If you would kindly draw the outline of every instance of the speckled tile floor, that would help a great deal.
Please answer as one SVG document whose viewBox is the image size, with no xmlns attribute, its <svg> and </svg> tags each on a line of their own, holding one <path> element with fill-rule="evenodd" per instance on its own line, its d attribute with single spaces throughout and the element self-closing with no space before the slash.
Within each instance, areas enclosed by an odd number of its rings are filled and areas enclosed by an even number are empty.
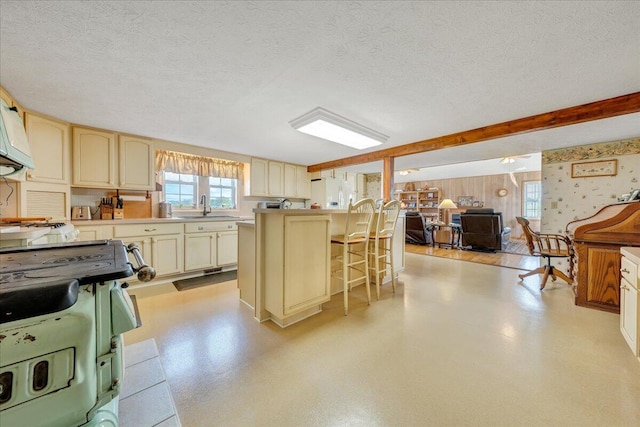
<svg viewBox="0 0 640 427">
<path fill-rule="evenodd" d="M 283 330 L 269 321 L 259 325 L 239 299 L 235 281 L 182 292 L 163 285 L 136 291 L 144 326 L 125 335 L 128 344 L 154 337 L 181 422 L 184 427 L 211 426 L 637 426 L 640 419 L 640 363 L 632 354 L 620 334 L 617 315 L 574 306 L 572 290 L 565 283 L 549 284 L 544 292 L 538 292 L 538 277 L 529 277 L 524 284 L 518 282 L 518 270 L 412 254 L 406 254 L 406 270 L 400 274 L 401 283 L 395 296 L 388 285 L 383 287 L 381 299 L 367 306 L 363 286 L 355 288 L 350 296 L 349 316 L 343 316 L 342 295 L 336 294 L 321 313 Z"/>
</svg>

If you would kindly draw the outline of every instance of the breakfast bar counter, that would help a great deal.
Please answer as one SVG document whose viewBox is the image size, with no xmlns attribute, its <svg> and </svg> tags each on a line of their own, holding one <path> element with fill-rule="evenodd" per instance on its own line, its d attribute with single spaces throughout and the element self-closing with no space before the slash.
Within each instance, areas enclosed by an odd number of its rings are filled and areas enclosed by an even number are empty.
<svg viewBox="0 0 640 427">
<path fill-rule="evenodd" d="M 253 312 L 258 321 L 271 320 L 283 328 L 320 312 L 324 303 L 330 300 L 332 294 L 343 291 L 341 281 L 331 280 L 332 258 L 331 235 L 344 233 L 347 211 L 327 209 L 254 209 L 255 222 L 238 223 L 238 286 L 240 290 L 240 298 Z M 404 263 L 404 215 L 399 220 L 393 242 L 396 264 L 396 272 L 402 270 Z"/>
</svg>

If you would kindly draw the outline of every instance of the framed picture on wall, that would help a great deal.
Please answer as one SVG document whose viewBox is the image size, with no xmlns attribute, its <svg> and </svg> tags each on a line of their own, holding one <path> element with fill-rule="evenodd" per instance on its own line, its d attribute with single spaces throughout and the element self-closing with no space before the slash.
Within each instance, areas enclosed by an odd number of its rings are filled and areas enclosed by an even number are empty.
<svg viewBox="0 0 640 427">
<path fill-rule="evenodd" d="M 607 160 L 587 162 L 575 163 L 571 164 L 571 177 L 574 178 L 588 177 L 611 176 L 617 175 L 617 158 L 612 160 Z"/>
<path fill-rule="evenodd" d="M 473 206 L 473 196 L 459 196 L 458 199 L 458 206 Z"/>
</svg>

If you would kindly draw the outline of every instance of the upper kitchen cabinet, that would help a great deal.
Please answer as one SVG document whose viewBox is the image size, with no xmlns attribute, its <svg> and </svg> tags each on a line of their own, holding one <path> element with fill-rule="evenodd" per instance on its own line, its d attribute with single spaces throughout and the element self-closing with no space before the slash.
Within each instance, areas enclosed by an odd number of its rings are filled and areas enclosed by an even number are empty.
<svg viewBox="0 0 640 427">
<path fill-rule="evenodd" d="M 284 163 L 279 162 L 269 161 L 268 164 L 268 189 L 269 195 L 276 196 L 285 196 L 284 187 Z"/>
<path fill-rule="evenodd" d="M 73 178 L 72 185 L 77 187 L 134 189 L 139 190 L 151 190 L 155 189 L 154 178 L 154 163 L 153 144 L 151 140 L 133 136 L 121 135 L 117 139 L 115 133 L 86 128 L 73 127 Z"/>
<path fill-rule="evenodd" d="M 34 170 L 27 171 L 27 181 L 53 183 L 70 185 L 71 177 L 70 128 L 68 124 L 30 113 L 26 113 L 26 129 L 35 166 Z"/>
<path fill-rule="evenodd" d="M 305 166 L 300 166 L 288 164 L 284 164 L 284 193 L 286 197 L 299 198 L 310 198 L 310 180 L 308 176 L 307 169 Z"/>
<path fill-rule="evenodd" d="M 263 159 L 253 158 L 251 159 L 250 178 L 250 189 L 249 196 L 269 196 L 267 185 L 268 183 L 268 161 Z"/>
<path fill-rule="evenodd" d="M 296 197 L 303 198 L 307 199 L 311 197 L 311 182 L 307 170 L 307 166 L 296 166 Z"/>
<path fill-rule="evenodd" d="M 155 190 L 154 157 L 153 141 L 147 139 L 133 136 L 123 135 L 119 135 L 119 187 L 127 189 Z"/>
<path fill-rule="evenodd" d="M 249 191 L 247 195 L 252 196 L 282 197 L 297 198 L 310 198 L 310 183 L 306 167 L 280 162 L 265 160 L 264 159 L 252 158 L 251 163 Z"/>
<path fill-rule="evenodd" d="M 116 134 L 111 132 L 105 132 L 92 129 L 77 127 L 73 127 L 73 176 L 72 185 L 80 187 L 105 188 L 115 188 L 116 184 Z"/>
</svg>

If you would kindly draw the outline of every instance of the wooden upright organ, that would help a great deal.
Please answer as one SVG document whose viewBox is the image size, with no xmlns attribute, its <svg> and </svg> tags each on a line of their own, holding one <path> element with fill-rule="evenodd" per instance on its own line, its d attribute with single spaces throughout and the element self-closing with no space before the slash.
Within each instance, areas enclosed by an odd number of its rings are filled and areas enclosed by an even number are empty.
<svg viewBox="0 0 640 427">
<path fill-rule="evenodd" d="M 591 217 L 570 222 L 565 229 L 573 241 L 576 257 L 577 272 L 574 276 L 576 283 L 576 294 L 575 301 L 576 305 L 618 313 L 620 312 L 620 276 L 621 260 L 620 247 L 625 246 L 633 246 L 640 247 L 640 201 L 619 203 L 606 206 Z"/>
</svg>

